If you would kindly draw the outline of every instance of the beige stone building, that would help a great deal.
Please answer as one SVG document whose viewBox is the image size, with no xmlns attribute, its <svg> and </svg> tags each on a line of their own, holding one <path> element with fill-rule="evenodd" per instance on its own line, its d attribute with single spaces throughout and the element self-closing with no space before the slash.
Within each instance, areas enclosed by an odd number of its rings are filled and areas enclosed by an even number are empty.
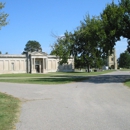
<svg viewBox="0 0 130 130">
<path fill-rule="evenodd" d="M 68 64 L 59 65 L 59 58 L 54 55 L 49 55 L 43 52 L 34 52 L 30 53 L 26 53 L 25 55 L 12 55 L 4 54 L 6 55 L 0 54 L 0 74 L 9 73 L 42 73 L 55 72 L 60 71 L 69 72 L 74 70 L 74 59 L 72 56 L 69 60 L 68 58 Z"/>
<path fill-rule="evenodd" d="M 116 55 L 116 51 L 117 50 L 113 49 L 112 53 L 108 58 L 108 67 L 110 67 L 112 69 L 117 69 L 117 62 Z"/>
</svg>

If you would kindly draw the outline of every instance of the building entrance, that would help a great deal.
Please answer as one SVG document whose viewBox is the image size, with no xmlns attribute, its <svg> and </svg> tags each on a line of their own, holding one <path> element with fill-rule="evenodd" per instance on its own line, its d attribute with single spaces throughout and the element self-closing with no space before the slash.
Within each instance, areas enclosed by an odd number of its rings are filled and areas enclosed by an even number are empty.
<svg viewBox="0 0 130 130">
<path fill-rule="evenodd" d="M 35 65 L 36 73 L 37 73 L 41 72 L 39 70 L 39 65 Z"/>
</svg>

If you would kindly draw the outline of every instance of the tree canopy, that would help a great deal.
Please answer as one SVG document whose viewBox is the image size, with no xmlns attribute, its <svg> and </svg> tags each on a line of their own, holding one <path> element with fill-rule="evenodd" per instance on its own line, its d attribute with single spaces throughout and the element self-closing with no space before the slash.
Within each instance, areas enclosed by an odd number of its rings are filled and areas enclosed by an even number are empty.
<svg viewBox="0 0 130 130">
<path fill-rule="evenodd" d="M 32 41 L 33 40 L 29 40 L 26 44 L 24 50 L 26 52 L 35 52 L 33 51 L 39 52 L 40 51 L 41 53 L 42 49 L 40 43 L 34 40 Z"/>
<path fill-rule="evenodd" d="M 130 68 L 130 55 L 128 51 L 123 52 L 125 53 L 121 53 L 119 59 L 118 58 L 119 67 L 124 68 Z"/>
<path fill-rule="evenodd" d="M 9 14 L 2 12 L 1 11 L 4 7 L 5 5 L 5 3 L 4 5 L 1 1 L 0 4 L 0 30 L 2 27 L 3 26 L 4 26 L 8 24 L 7 20 L 6 22 L 8 15 Z"/>
<path fill-rule="evenodd" d="M 71 34 L 67 32 L 66 33 L 65 31 L 64 36 L 60 37 L 58 37 L 56 42 L 51 46 L 52 50 L 50 54 L 52 54 L 53 56 L 53 54 L 59 57 L 60 61 L 59 63 L 61 64 L 66 63 L 67 63 L 69 56 L 70 58 L 71 52 L 71 48 L 72 44 L 71 37 L 70 39 Z"/>
<path fill-rule="evenodd" d="M 101 66 L 105 59 L 111 54 L 113 49 L 116 44 L 116 42 L 120 40 L 120 37 L 126 37 L 128 41 L 128 45 L 127 49 L 130 53 L 130 4 L 130 0 L 122 0 L 117 4 L 115 4 L 113 0 L 110 4 L 107 4 L 105 8 L 99 16 L 93 16 L 91 17 L 88 15 L 84 18 L 79 27 L 73 32 L 68 32 L 63 39 L 57 39 L 56 43 L 53 44 L 53 46 L 52 53 L 55 54 L 61 58 L 63 62 L 60 63 L 65 63 L 71 54 L 72 55 L 73 55 L 75 59 L 78 63 L 76 63 L 76 66 L 83 67 L 87 67 L 89 72 L 89 70 L 90 66 Z"/>
</svg>

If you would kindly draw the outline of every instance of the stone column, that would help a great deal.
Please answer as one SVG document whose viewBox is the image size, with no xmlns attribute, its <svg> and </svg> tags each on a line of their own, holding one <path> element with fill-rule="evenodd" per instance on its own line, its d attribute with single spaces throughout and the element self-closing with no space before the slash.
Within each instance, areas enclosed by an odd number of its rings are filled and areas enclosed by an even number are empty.
<svg viewBox="0 0 130 130">
<path fill-rule="evenodd" d="M 46 61 L 46 71 L 47 69 L 47 58 L 45 59 Z"/>
<path fill-rule="evenodd" d="M 47 65 L 46 58 L 44 58 L 44 69 L 46 73 Z"/>
<path fill-rule="evenodd" d="M 14 62 L 14 71 L 16 71 L 16 66 L 17 68 L 16 63 L 16 59 Z"/>
<path fill-rule="evenodd" d="M 41 65 L 39 65 L 39 73 L 41 73 Z"/>
<path fill-rule="evenodd" d="M 43 63 L 42 61 L 43 65 L 42 63 L 43 72 L 44 74 L 44 59 L 43 57 Z"/>
<path fill-rule="evenodd" d="M 32 66 L 33 60 L 33 58 L 31 58 L 30 62 L 31 74 L 33 70 L 33 64 Z"/>
<path fill-rule="evenodd" d="M 9 72 L 11 69 L 10 68 L 11 64 L 9 59 L 9 64 L 8 68 Z"/>
<path fill-rule="evenodd" d="M 35 72 L 35 58 L 32 59 L 34 59 L 33 62 L 33 69 Z"/>
<path fill-rule="evenodd" d="M 3 71 L 5 68 L 5 60 L 3 60 Z"/>
<path fill-rule="evenodd" d="M 48 71 L 48 59 L 46 57 L 46 71 Z"/>
</svg>

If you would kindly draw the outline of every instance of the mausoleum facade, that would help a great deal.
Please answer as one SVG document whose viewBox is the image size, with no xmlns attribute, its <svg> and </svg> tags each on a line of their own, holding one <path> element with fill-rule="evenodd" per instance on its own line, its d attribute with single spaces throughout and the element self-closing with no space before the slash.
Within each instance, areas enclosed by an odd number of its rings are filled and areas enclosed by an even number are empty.
<svg viewBox="0 0 130 130">
<path fill-rule="evenodd" d="M 108 66 L 112 69 L 117 69 L 117 63 L 116 54 L 116 50 L 114 49 L 113 48 L 112 53 L 109 57 L 108 55 Z"/>
<path fill-rule="evenodd" d="M 4 54 L 6 55 L 0 54 L 0 74 L 9 73 L 43 73 L 54 72 L 61 71 L 66 72 L 70 72 L 74 70 L 74 58 L 72 57 L 71 56 L 69 60 L 68 58 L 68 64 L 59 65 L 59 58 L 57 56 L 53 55 L 49 55 L 44 52 L 33 52 L 31 53 L 27 52 L 26 54 L 22 55 L 12 55 Z"/>
</svg>

